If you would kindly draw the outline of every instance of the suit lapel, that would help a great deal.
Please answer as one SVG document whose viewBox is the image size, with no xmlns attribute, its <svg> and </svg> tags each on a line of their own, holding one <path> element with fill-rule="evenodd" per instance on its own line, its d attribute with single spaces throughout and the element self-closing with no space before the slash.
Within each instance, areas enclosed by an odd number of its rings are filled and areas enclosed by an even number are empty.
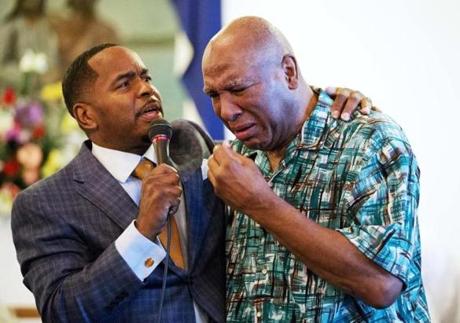
<svg viewBox="0 0 460 323">
<path fill-rule="evenodd" d="M 82 147 L 79 154 L 75 160 L 74 180 L 77 186 L 77 191 L 85 198 L 91 202 L 108 216 L 124 230 L 136 216 L 138 208 L 118 182 L 99 162 L 92 154 L 88 147 L 91 143 L 85 142 Z"/>
<path fill-rule="evenodd" d="M 188 236 L 188 248 L 189 270 L 192 270 L 197 259 L 204 240 L 206 231 L 209 223 L 209 214 L 203 210 L 203 199 L 202 195 L 203 186 L 203 182 L 201 174 L 201 167 L 191 176 L 186 176 L 183 182 L 187 214 Z"/>
</svg>

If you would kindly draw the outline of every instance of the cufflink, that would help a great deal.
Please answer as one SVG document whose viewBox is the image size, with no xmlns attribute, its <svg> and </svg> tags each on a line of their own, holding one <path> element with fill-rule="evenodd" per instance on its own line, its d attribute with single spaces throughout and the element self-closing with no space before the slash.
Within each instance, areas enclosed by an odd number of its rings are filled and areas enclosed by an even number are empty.
<svg viewBox="0 0 460 323">
<path fill-rule="evenodd" d="M 154 264 L 154 260 L 150 257 L 146 259 L 144 263 L 144 266 L 148 268 L 152 267 Z"/>
</svg>

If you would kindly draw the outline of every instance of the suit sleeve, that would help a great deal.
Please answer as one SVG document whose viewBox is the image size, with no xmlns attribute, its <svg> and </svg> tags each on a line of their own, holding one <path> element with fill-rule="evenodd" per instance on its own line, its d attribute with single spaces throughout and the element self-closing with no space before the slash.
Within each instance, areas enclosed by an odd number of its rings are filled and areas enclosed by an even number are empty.
<svg viewBox="0 0 460 323">
<path fill-rule="evenodd" d="M 89 245 L 69 221 L 65 221 L 66 215 L 63 207 L 60 214 L 56 212 L 56 208 L 50 209 L 50 203 L 43 196 L 32 189 L 19 194 L 14 204 L 12 214 L 12 223 L 13 237 L 25 284 L 35 295 L 37 306 L 44 322 L 71 322 L 102 321 L 113 314 L 119 304 L 128 299 L 130 295 L 142 288 L 144 284 L 133 272 L 117 251 L 114 242 L 110 243 L 107 248 L 100 253 L 89 252 Z M 92 259 L 91 254 L 98 254 L 96 258 Z"/>
</svg>

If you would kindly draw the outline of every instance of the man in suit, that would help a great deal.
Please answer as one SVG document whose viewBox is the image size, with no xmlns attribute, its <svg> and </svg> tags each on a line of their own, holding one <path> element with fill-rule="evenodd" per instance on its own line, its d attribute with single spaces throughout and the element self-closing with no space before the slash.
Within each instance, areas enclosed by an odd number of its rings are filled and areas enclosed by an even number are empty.
<svg viewBox="0 0 460 323">
<path fill-rule="evenodd" d="M 165 255 L 161 240 L 170 208 L 179 208 L 174 217 L 180 239 L 182 261 L 176 261 L 171 253 L 162 317 L 165 322 L 225 322 L 225 308 L 224 225 L 223 204 L 217 199 L 207 178 L 207 173 L 185 156 L 183 152 L 195 144 L 189 142 L 189 134 L 201 132 L 183 128 L 176 132 L 180 138 L 172 137 L 177 146 L 189 146 L 175 155 L 185 164 L 179 177 L 175 169 L 163 164 L 156 167 L 141 180 L 134 175 L 141 160 L 148 159 L 155 163 L 156 158 L 147 135 L 151 121 L 163 117 L 160 95 L 151 83 L 148 71 L 137 54 L 126 48 L 111 44 L 103 44 L 82 53 L 69 67 L 63 81 L 63 92 L 68 110 L 88 136 L 76 158 L 56 174 L 30 187 L 18 195 L 13 208 L 12 221 L 13 236 L 25 284 L 34 294 L 40 314 L 45 322 L 154 322 L 158 320 Z M 338 95 L 339 106 L 354 109 L 359 101 L 360 94 L 354 93 L 349 105 Z M 202 137 L 198 136 L 197 145 L 207 146 Z"/>
<path fill-rule="evenodd" d="M 180 235 L 184 264 L 178 265 L 170 258 L 162 315 L 163 320 L 169 322 L 224 321 L 224 230 L 223 205 L 215 196 L 209 183 L 199 167 L 185 176 L 180 176 L 174 168 L 163 164 L 157 166 L 141 180 L 131 175 L 139 162 L 144 157 L 157 162 L 147 134 L 151 121 L 163 116 L 160 95 L 151 83 L 148 71 L 137 54 L 126 48 L 106 43 L 91 49 L 79 56 L 68 69 L 63 82 L 63 93 L 69 111 L 89 138 L 82 146 L 78 156 L 59 172 L 24 191 L 17 197 L 12 214 L 12 230 L 25 285 L 34 293 L 39 311 L 45 322 L 152 322 L 157 321 L 163 275 L 165 252 L 158 237 L 166 223 L 169 208 L 179 208 L 174 216 Z"/>
</svg>

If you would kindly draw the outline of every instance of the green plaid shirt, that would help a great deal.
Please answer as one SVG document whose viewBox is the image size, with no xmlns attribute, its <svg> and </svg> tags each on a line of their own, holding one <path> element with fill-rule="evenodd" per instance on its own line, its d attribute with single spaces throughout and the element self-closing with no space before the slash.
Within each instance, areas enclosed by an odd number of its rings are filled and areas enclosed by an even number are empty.
<svg viewBox="0 0 460 323">
<path fill-rule="evenodd" d="M 323 226 L 340 232 L 365 255 L 377 264 L 404 282 L 404 291 L 394 304 L 384 309 L 376 309 L 345 293 L 313 273 L 295 256 L 275 240 L 273 236 L 247 216 L 234 210 L 229 210 L 229 225 L 227 229 L 226 253 L 227 259 L 227 322 L 430 322 L 421 275 L 421 265 L 419 231 L 416 213 L 419 196 L 419 170 L 411 148 L 400 127 L 387 116 L 374 111 L 368 116 L 355 113 L 351 122 L 343 122 L 332 118 L 329 111 L 332 100 L 322 90 L 317 105 L 297 137 L 289 144 L 283 161 L 275 172 L 271 172 L 268 159 L 263 151 L 251 150 L 238 141 L 234 141 L 234 150 L 253 159 L 276 194 L 294 206 L 306 216 Z"/>
</svg>

